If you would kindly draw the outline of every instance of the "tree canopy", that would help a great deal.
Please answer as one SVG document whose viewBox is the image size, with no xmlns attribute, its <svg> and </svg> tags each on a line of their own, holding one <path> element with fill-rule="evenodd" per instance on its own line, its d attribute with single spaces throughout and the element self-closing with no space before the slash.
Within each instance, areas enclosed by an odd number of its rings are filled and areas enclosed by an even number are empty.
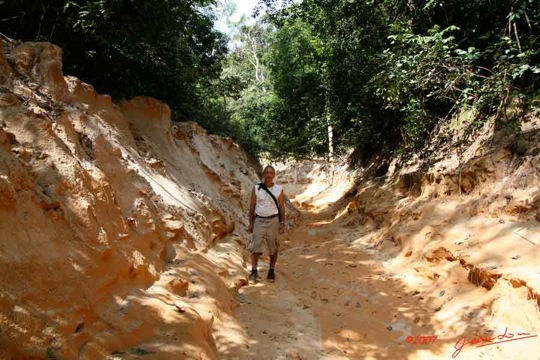
<svg viewBox="0 0 540 360">
<path fill-rule="evenodd" d="M 300 2 L 262 0 L 261 4 L 277 27 L 278 34 L 273 46 L 279 49 L 271 60 L 276 90 L 287 109 L 310 109 L 307 122 L 297 113 L 291 113 L 292 118 L 286 121 L 294 130 L 298 126 L 310 131 L 310 150 L 315 153 L 324 152 L 323 133 L 312 130 L 331 123 L 337 148 L 360 148 L 364 154 L 416 149 L 424 145 L 424 140 L 439 122 L 443 121 L 464 107 L 476 108 L 479 122 L 491 115 L 497 114 L 511 96 L 533 99 L 538 96 L 540 65 L 540 2 L 536 0 L 474 0 L 466 1 L 452 0 L 430 1 L 412 0 L 357 1 L 341 0 L 304 0 Z M 298 75 L 311 76 L 307 92 L 303 81 L 297 82 Z M 297 41 L 304 41 L 313 51 L 295 47 Z M 300 28 L 292 40 L 281 42 L 282 38 Z M 277 66 L 286 52 L 287 62 Z M 288 79 L 285 93 L 282 87 L 283 79 Z M 307 96 L 290 96 L 299 93 Z"/>
</svg>

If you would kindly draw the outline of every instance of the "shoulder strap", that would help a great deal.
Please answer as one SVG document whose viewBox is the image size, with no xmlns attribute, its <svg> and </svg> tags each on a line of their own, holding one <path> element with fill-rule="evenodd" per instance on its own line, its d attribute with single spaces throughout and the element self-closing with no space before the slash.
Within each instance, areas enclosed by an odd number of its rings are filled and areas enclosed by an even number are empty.
<svg viewBox="0 0 540 360">
<path fill-rule="evenodd" d="M 274 202 L 277 208 L 278 212 L 278 217 L 281 223 L 282 219 L 281 218 L 281 213 L 279 205 L 277 200 L 273 193 L 270 191 L 264 183 L 258 183 L 259 189 L 263 189 L 264 190 L 270 195 Z"/>
</svg>

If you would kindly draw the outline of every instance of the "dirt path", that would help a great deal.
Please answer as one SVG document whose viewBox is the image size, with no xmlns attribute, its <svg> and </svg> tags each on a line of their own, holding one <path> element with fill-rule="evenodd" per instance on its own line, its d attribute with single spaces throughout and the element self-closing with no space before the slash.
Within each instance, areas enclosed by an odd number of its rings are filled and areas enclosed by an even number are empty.
<svg viewBox="0 0 540 360">
<path fill-rule="evenodd" d="M 430 335 L 434 332 L 420 320 L 427 316 L 426 311 L 416 307 L 418 298 L 405 289 L 395 275 L 382 268 L 374 255 L 368 249 L 354 248 L 342 236 L 360 229 L 340 229 L 329 221 L 329 213 L 318 214 L 304 213 L 300 224 L 282 238 L 283 250 L 277 266 L 278 281 L 274 284 L 265 282 L 266 264 L 262 266 L 262 280 L 256 285 L 242 288 L 238 294 L 241 305 L 236 313 L 250 340 L 247 358 L 276 359 L 385 359 L 406 358 L 414 349 L 404 341 L 406 335 Z"/>
<path fill-rule="evenodd" d="M 376 234 L 350 217 L 335 221 L 335 215 L 339 205 L 328 202 L 314 206 L 303 212 L 300 223 L 281 238 L 282 249 L 277 268 L 277 280 L 275 284 L 266 283 L 266 263 L 262 264 L 260 271 L 262 278 L 257 285 L 241 288 L 238 295 L 241 305 L 237 310 L 237 317 L 249 341 L 249 347 L 239 356 L 226 358 L 255 359 L 450 359 L 456 350 L 456 342 L 465 335 L 470 341 L 474 336 L 497 335 L 507 327 L 520 330 L 520 323 L 507 318 L 494 319 L 495 314 L 506 313 L 490 311 L 495 298 L 506 297 L 497 307 L 506 306 L 522 310 L 526 296 L 515 291 L 509 292 L 509 287 L 501 283 L 500 290 L 490 292 L 467 281 L 467 272 L 458 266 L 454 275 L 440 277 L 436 274 L 446 272 L 442 266 L 419 262 L 406 268 L 402 267 L 395 255 L 400 252 L 397 243 L 385 242 L 384 251 L 373 245 L 372 237 Z M 527 352 L 527 347 L 539 345 L 536 339 L 483 347 L 465 345 L 457 359 L 523 359 L 519 352 Z M 409 344 L 406 339 L 418 337 L 438 337 L 431 344 Z M 528 312 L 519 310 L 514 316 Z"/>
</svg>

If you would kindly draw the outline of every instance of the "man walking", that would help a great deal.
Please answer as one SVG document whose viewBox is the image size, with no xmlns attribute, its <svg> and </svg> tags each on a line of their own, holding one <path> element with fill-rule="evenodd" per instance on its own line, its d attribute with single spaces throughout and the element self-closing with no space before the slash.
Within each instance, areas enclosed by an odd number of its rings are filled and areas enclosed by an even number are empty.
<svg viewBox="0 0 540 360">
<path fill-rule="evenodd" d="M 283 188 L 279 185 L 274 183 L 275 171 L 274 167 L 270 166 L 266 166 L 263 172 L 264 182 L 256 185 L 252 191 L 249 218 L 249 226 L 248 231 L 254 234 L 247 248 L 251 251 L 252 269 L 249 280 L 252 284 L 257 281 L 258 275 L 257 267 L 259 258 L 266 247 L 270 256 L 270 268 L 267 275 L 267 279 L 271 282 L 275 282 L 275 265 L 277 260 L 279 247 L 278 234 L 285 233 L 285 206 Z"/>
</svg>

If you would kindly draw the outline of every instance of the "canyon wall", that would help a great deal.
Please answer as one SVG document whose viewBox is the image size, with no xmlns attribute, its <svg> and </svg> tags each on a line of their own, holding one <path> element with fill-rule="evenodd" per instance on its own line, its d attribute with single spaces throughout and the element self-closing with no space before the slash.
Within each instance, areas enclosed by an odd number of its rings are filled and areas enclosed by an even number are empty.
<svg viewBox="0 0 540 360">
<path fill-rule="evenodd" d="M 195 123 L 172 124 L 169 106 L 154 99 L 142 97 L 116 103 L 76 78 L 62 75 L 62 49 L 48 43 L 0 42 L 0 359 L 101 359 L 119 357 L 125 359 L 151 353 L 153 359 L 209 359 L 217 357 L 218 350 L 245 345 L 240 335 L 234 341 L 234 293 L 245 281 L 243 249 L 246 237 L 247 208 L 252 185 L 257 179 L 258 164 L 229 139 L 209 134 Z"/>
<path fill-rule="evenodd" d="M 360 246 L 374 256 L 378 257 L 385 268 L 395 273 L 395 278 L 406 283 L 431 315 L 416 317 L 414 323 L 434 327 L 438 333 L 456 341 L 458 336 L 485 336 L 505 333 L 505 328 L 537 335 L 540 330 L 540 206 L 540 120 L 533 110 L 521 116 L 513 125 L 492 119 L 471 135 L 462 134 L 454 118 L 427 142 L 425 152 L 407 161 L 394 160 L 385 168 L 382 176 L 361 176 L 341 200 L 334 215 L 334 221 L 341 226 L 362 229 L 350 233 L 347 238 L 351 247 Z M 469 352 L 470 358 L 518 358 L 519 351 L 531 352 L 540 345 L 536 340 L 516 347 L 494 347 L 484 354 L 480 348 L 476 353 Z M 379 163 L 372 165 L 373 170 L 381 167 Z"/>
</svg>

